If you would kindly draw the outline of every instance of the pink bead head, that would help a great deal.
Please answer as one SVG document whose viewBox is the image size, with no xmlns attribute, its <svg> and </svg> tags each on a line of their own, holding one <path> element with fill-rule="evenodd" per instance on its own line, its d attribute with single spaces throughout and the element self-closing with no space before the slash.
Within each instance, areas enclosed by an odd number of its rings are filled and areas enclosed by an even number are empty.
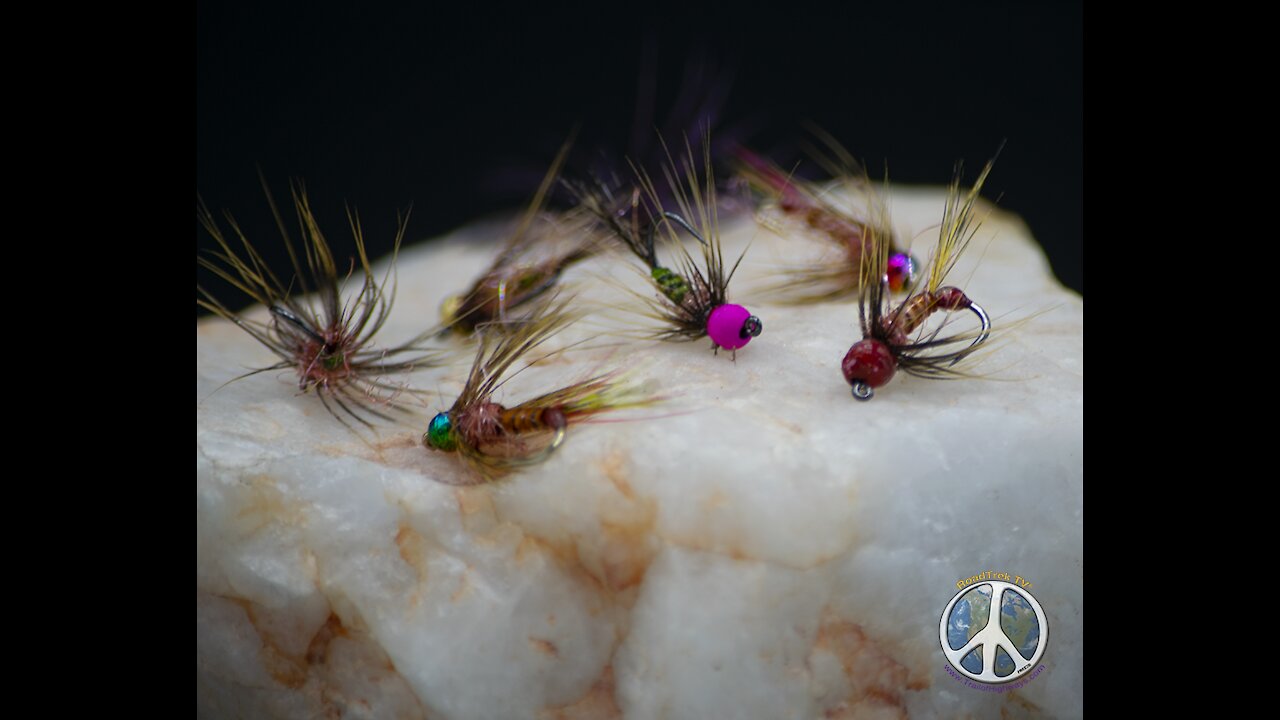
<svg viewBox="0 0 1280 720">
<path fill-rule="evenodd" d="M 894 252 L 890 254 L 887 264 L 885 278 L 892 292 L 899 293 L 907 291 L 914 285 L 916 278 L 916 269 L 918 265 L 913 257 L 907 253 Z"/>
<path fill-rule="evenodd" d="M 708 316 L 707 325 L 707 334 L 718 347 L 735 350 L 746 346 L 752 338 L 762 333 L 762 321 L 740 305 L 732 304 L 724 304 L 714 308 Z"/>
</svg>

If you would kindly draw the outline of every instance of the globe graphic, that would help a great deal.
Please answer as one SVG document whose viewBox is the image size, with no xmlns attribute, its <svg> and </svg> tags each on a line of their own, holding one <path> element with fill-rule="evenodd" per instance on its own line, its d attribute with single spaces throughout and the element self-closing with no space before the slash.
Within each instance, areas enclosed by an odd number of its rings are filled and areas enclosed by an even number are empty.
<svg viewBox="0 0 1280 720">
<path fill-rule="evenodd" d="M 1011 658 L 1003 648 L 995 648 L 994 672 L 999 677 L 1007 677 L 1032 657 L 1040 642 L 1040 624 L 1034 609 L 1017 590 L 1007 588 L 1001 599 L 998 615 L 1000 628 L 1023 657 Z M 947 620 L 947 640 L 951 650 L 959 650 L 986 627 L 991 618 L 992 585 L 982 584 L 971 588 L 955 603 Z M 976 674 L 982 672 L 984 647 L 980 645 L 963 657 L 960 664 L 966 670 Z"/>
</svg>

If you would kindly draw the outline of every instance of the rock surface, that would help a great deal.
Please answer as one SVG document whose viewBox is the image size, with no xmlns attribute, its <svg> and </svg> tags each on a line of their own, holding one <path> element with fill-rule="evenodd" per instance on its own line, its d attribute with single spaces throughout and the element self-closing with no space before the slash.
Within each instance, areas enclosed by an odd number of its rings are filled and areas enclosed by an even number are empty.
<svg viewBox="0 0 1280 720">
<path fill-rule="evenodd" d="M 566 442 L 548 461 L 497 484 L 457 488 L 468 472 L 454 457 L 425 450 L 418 441 L 431 415 L 449 406 L 469 368 L 471 353 L 461 344 L 457 363 L 412 376 L 413 387 L 443 394 L 422 404 L 420 416 L 362 439 L 340 425 L 284 371 L 219 385 L 274 358 L 228 321 L 197 323 L 197 709 L 200 717 L 511 718 L 745 718 L 1082 717 L 1083 707 L 1083 301 L 1057 284 L 1021 221 L 995 210 L 950 278 L 991 313 L 997 333 L 973 380 L 931 381 L 900 375 L 867 403 L 852 399 L 839 362 L 858 335 L 855 303 L 785 308 L 751 296 L 750 288 L 778 263 L 820 255 L 820 243 L 776 237 L 745 218 L 723 226 L 726 260 L 751 247 L 729 293 L 764 320 L 764 333 L 732 358 L 711 353 L 707 342 L 677 344 L 617 339 L 567 353 L 517 376 L 495 399 L 514 403 L 603 368 L 623 367 L 666 399 L 662 404 L 570 429 Z M 1002 693 L 973 690 L 949 676 L 939 643 L 939 618 L 961 580 L 988 570 L 1030 579 L 1051 627 L 1043 672 L 1020 689 Z M 391 345 L 433 321 L 441 299 L 462 288 L 488 264 L 498 227 L 480 226 L 400 256 L 397 308 L 380 338 Z M 944 197 L 937 189 L 894 190 L 894 221 L 922 260 L 934 240 Z M 609 273 L 643 291 L 620 257 L 596 259 L 570 274 L 585 298 L 623 298 L 591 276 Z M 556 338 L 564 344 L 636 320 L 615 312 L 591 317 Z"/>
</svg>

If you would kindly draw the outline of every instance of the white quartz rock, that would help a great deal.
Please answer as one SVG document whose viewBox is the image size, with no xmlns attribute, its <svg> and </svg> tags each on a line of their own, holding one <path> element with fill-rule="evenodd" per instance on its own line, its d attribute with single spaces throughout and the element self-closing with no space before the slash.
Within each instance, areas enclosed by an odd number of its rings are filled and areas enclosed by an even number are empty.
<svg viewBox="0 0 1280 720">
<path fill-rule="evenodd" d="M 764 333 L 736 355 L 712 355 L 707 342 L 676 344 L 606 338 L 529 368 L 494 398 L 509 405 L 602 369 L 623 368 L 664 402 L 570 429 L 565 444 L 547 461 L 494 485 L 448 486 L 471 476 L 455 457 L 427 451 L 418 442 L 431 415 L 449 406 L 465 378 L 472 354 L 461 342 L 458 362 L 410 376 L 412 387 L 440 393 L 407 421 L 358 436 L 337 422 L 283 370 L 222 384 L 275 358 L 232 324 L 217 319 L 197 323 L 197 708 L 202 717 L 683 718 L 1080 717 L 1083 708 L 1083 302 L 1052 279 L 1043 256 L 1017 218 L 993 212 L 950 278 L 990 312 L 997 332 L 971 380 L 931 381 L 900 375 L 865 404 L 851 398 L 839 362 L 858 336 L 856 302 L 782 308 L 750 294 L 776 264 L 822 254 L 813 240 L 779 238 L 744 219 L 723 226 L 726 259 L 751 248 L 729 292 L 764 320 Z M 1017 691 L 996 693 L 970 689 L 947 675 L 938 637 L 938 621 L 959 580 L 989 570 L 1023 576 L 1049 616 L 1049 640 L 1042 673 Z M 500 229 L 488 224 L 401 254 L 396 309 L 379 339 L 390 346 L 433 321 L 440 301 L 484 269 Z M 943 208 L 940 190 L 897 190 L 893 197 L 894 220 L 923 260 Z M 644 290 L 621 256 L 592 260 L 566 278 L 587 303 L 619 303 L 625 295 L 598 280 L 604 274 Z M 593 316 L 556 338 L 561 345 L 637 321 L 615 311 Z"/>
</svg>

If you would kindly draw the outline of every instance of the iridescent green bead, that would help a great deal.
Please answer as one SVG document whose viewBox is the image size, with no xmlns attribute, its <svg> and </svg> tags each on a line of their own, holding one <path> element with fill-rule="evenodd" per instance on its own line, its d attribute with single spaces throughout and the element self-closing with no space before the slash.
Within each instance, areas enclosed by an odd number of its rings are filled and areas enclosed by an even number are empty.
<svg viewBox="0 0 1280 720">
<path fill-rule="evenodd" d="M 457 449 L 457 440 L 452 427 L 452 420 L 447 412 L 440 412 L 431 421 L 424 439 L 426 445 L 434 449 L 449 452 Z"/>
</svg>

